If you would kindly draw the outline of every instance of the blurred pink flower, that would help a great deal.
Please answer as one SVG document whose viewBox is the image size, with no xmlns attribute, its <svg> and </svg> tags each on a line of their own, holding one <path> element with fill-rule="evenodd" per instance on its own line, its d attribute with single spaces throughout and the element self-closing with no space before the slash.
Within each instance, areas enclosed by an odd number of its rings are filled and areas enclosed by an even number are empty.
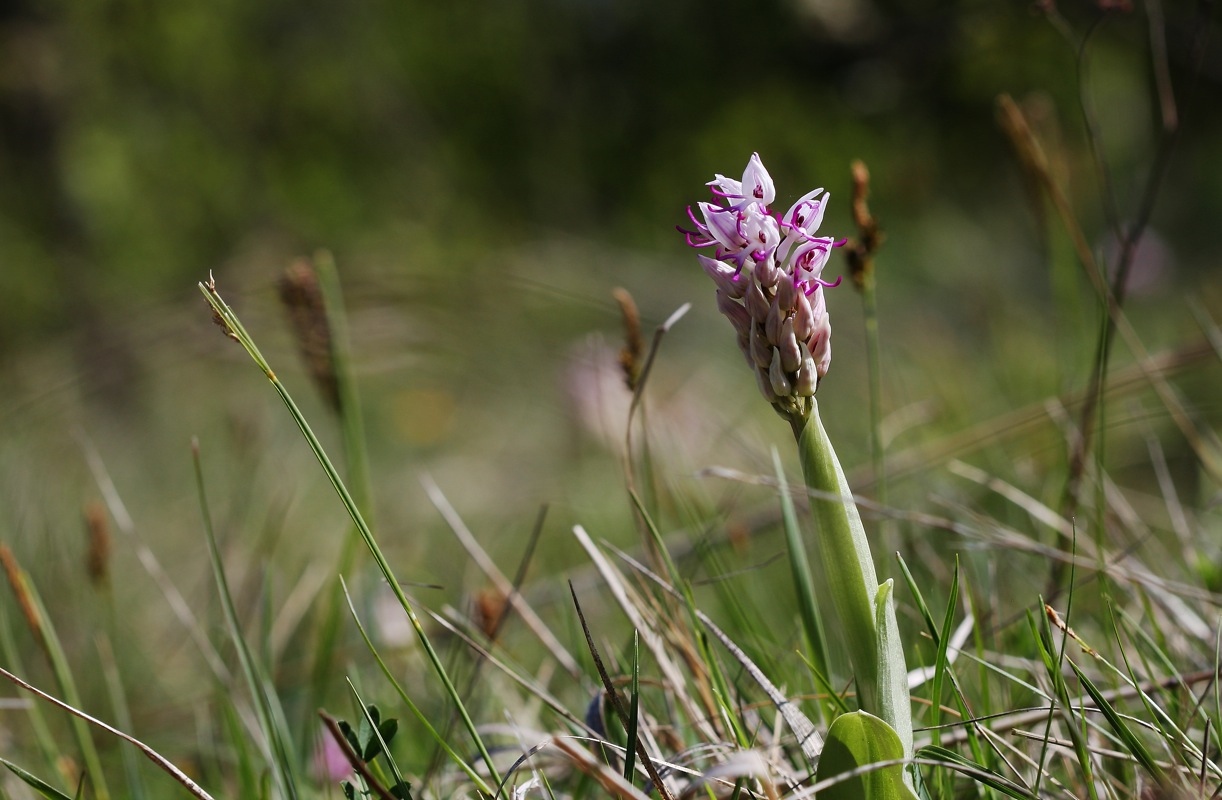
<svg viewBox="0 0 1222 800">
<path fill-rule="evenodd" d="M 315 749 L 311 765 L 311 773 L 320 784 L 332 784 L 349 778 L 354 771 L 341 747 L 334 739 L 328 731 L 324 729 L 317 747 Z"/>
</svg>

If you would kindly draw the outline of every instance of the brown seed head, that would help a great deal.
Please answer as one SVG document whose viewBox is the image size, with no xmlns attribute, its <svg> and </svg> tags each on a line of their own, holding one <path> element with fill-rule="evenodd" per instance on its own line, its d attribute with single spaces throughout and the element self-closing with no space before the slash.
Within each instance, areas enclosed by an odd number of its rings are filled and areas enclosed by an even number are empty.
<svg viewBox="0 0 1222 800">
<path fill-rule="evenodd" d="M 279 295 L 288 317 L 300 355 L 314 383 L 330 408 L 338 413 L 340 409 L 340 397 L 332 350 L 332 338 L 323 296 L 316 272 L 308 260 L 299 259 L 287 268 L 278 282 Z"/>
<path fill-rule="evenodd" d="M 87 539 L 86 571 L 91 581 L 96 587 L 106 585 L 109 579 L 109 563 L 111 551 L 111 540 L 106 509 L 101 503 L 95 501 L 88 504 L 84 510 L 84 516 Z"/>
<path fill-rule="evenodd" d="M 619 354 L 619 363 L 624 375 L 625 382 L 629 390 L 635 392 L 639 380 L 642 367 L 641 361 L 644 351 L 644 340 L 642 336 L 639 311 L 630 293 L 624 288 L 615 288 L 612 294 L 619 306 L 624 326 L 624 345 Z"/>
<path fill-rule="evenodd" d="M 882 237 L 876 220 L 870 212 L 867 202 L 869 194 L 869 171 L 862 160 L 854 160 L 851 166 L 853 185 L 851 207 L 852 216 L 858 231 L 858 237 L 849 243 L 846 249 L 846 257 L 848 261 L 850 276 L 854 284 L 859 290 L 863 288 L 873 269 L 873 255 L 881 243 Z"/>
<path fill-rule="evenodd" d="M 476 621 L 482 632 L 490 639 L 495 638 L 498 632 L 507 607 L 507 601 L 504 595 L 498 590 L 494 588 L 485 588 L 475 595 L 474 601 Z"/>
<path fill-rule="evenodd" d="M 0 544 L 0 567 L 2 567 L 22 613 L 35 636 L 41 641 L 43 636 L 41 618 L 35 607 L 27 586 L 25 575 L 9 547 L 5 544 Z"/>
</svg>

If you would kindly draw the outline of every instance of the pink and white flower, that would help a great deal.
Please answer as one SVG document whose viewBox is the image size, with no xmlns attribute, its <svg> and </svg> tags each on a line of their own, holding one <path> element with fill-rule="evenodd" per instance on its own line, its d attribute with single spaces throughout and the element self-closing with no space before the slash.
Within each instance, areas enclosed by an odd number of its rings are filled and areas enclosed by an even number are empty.
<svg viewBox="0 0 1222 800">
<path fill-rule="evenodd" d="M 785 414 L 802 413 L 802 398 L 812 396 L 817 382 L 830 367 L 830 331 L 824 289 L 839 285 L 821 278 L 833 248 L 843 245 L 845 241 L 818 235 L 830 196 L 821 188 L 803 195 L 782 215 L 769 210 L 776 197 L 775 184 L 757 154 L 752 154 L 740 181 L 718 174 L 708 183 L 715 201 L 696 203 L 699 214 L 686 210 L 695 229 L 679 228 L 690 247 L 712 249 L 712 256 L 699 255 L 701 266 L 717 286 L 719 309 L 730 319 L 738 333 L 739 344 L 760 381 L 765 396 Z"/>
</svg>

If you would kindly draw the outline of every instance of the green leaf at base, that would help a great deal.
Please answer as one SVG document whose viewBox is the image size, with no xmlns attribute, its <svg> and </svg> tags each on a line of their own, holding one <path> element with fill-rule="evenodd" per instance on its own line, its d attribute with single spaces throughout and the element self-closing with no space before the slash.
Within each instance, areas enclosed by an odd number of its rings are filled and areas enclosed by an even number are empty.
<svg viewBox="0 0 1222 800">
<path fill-rule="evenodd" d="M 917 800 L 904 781 L 904 750 L 900 739 L 894 730 L 881 719 L 863 711 L 856 711 L 838 716 L 829 729 L 816 774 L 817 782 L 822 782 L 879 762 L 895 762 L 888 765 L 863 771 L 831 785 L 819 792 L 819 800 Z"/>
</svg>

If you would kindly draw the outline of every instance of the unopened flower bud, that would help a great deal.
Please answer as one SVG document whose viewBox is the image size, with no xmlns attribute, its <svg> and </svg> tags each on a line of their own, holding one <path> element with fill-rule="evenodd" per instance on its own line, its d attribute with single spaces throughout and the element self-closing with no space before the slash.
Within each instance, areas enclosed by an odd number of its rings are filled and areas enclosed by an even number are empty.
<svg viewBox="0 0 1222 800">
<path fill-rule="evenodd" d="M 752 357 L 750 347 L 750 334 L 736 334 L 736 341 L 739 348 L 745 358 L 747 363 L 751 368 L 755 368 L 754 360 Z"/>
<path fill-rule="evenodd" d="M 769 299 L 755 280 L 751 280 L 745 296 L 746 307 L 752 318 L 757 321 L 763 321 L 767 315 L 770 305 Z"/>
<path fill-rule="evenodd" d="M 765 320 L 764 327 L 765 333 L 768 340 L 771 344 L 776 345 L 780 343 L 782 334 L 782 324 L 786 315 L 774 297 L 774 301 Z"/>
<path fill-rule="evenodd" d="M 751 322 L 748 312 L 741 304 L 718 289 L 716 296 L 718 308 L 730 321 L 740 336 L 749 333 Z"/>
<path fill-rule="evenodd" d="M 762 369 L 767 369 L 771 365 L 773 351 L 772 346 L 767 340 L 760 326 L 753 324 L 751 328 L 750 343 L 750 353 L 751 359 L 755 365 Z"/>
<path fill-rule="evenodd" d="M 747 281 L 733 266 L 698 253 L 699 262 L 706 273 L 714 282 L 718 290 L 735 299 L 741 299 L 747 290 Z"/>
<path fill-rule="evenodd" d="M 770 290 L 775 289 L 783 274 L 777 267 L 773 256 L 771 255 L 767 258 L 756 262 L 753 272 L 757 282 L 762 286 Z"/>
<path fill-rule="evenodd" d="M 804 293 L 799 292 L 795 314 L 794 330 L 799 341 L 806 342 L 814 334 L 816 323 L 809 299 Z"/>
<path fill-rule="evenodd" d="M 807 397 L 813 396 L 817 387 L 818 376 L 816 364 L 809 350 L 804 343 L 798 342 L 802 358 L 793 384 L 795 396 Z"/>
<path fill-rule="evenodd" d="M 793 280 L 783 280 L 778 283 L 776 290 L 776 302 L 784 312 L 789 313 L 795 310 L 800 292 Z"/>
<path fill-rule="evenodd" d="M 780 340 L 777 345 L 777 350 L 782 368 L 788 373 L 796 372 L 801 362 L 801 353 L 799 349 L 799 344 L 794 332 L 793 316 L 786 318 L 782 324 L 782 330 Z"/>
<path fill-rule="evenodd" d="M 820 378 L 826 374 L 830 365 L 831 356 L 830 341 L 831 330 L 829 316 L 827 312 L 824 292 L 821 287 L 810 298 L 815 324 L 814 332 L 805 341 L 816 363 Z"/>
<path fill-rule="evenodd" d="M 819 377 L 825 376 L 830 366 L 831 355 L 830 336 L 830 325 L 826 324 L 826 315 L 824 316 L 825 324 L 820 327 L 809 341 L 808 346 L 816 365 Z"/>
<path fill-rule="evenodd" d="M 755 373 L 760 391 L 768 402 L 774 403 L 780 399 L 773 389 L 769 379 L 765 375 L 764 371 L 756 369 Z"/>
<path fill-rule="evenodd" d="M 781 397 L 786 397 L 792 395 L 792 385 L 781 364 L 781 358 L 779 352 L 774 351 L 774 356 L 769 369 L 769 381 L 774 392 Z"/>
</svg>

